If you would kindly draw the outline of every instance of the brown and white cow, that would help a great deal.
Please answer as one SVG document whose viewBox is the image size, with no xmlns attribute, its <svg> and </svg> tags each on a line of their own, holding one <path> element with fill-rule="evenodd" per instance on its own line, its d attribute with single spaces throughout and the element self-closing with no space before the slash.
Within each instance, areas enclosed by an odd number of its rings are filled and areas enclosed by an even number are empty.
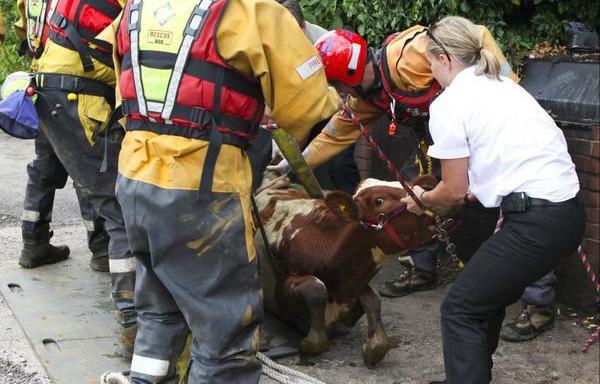
<svg viewBox="0 0 600 384">
<path fill-rule="evenodd" d="M 362 348 L 363 360 L 368 367 L 373 367 L 382 360 L 389 349 L 389 343 L 380 318 L 381 303 L 378 294 L 369 284 L 387 257 L 400 255 L 432 239 L 429 218 L 408 213 L 399 200 L 407 194 L 400 184 L 367 179 L 359 187 L 353 197 L 345 192 L 335 191 L 327 193 L 325 199 L 311 199 L 306 192 L 296 189 L 266 189 L 256 196 L 261 218 L 270 245 L 269 255 L 259 232 L 255 238 L 255 243 L 260 260 L 266 309 L 300 329 L 307 336 L 301 341 L 300 350 L 308 355 L 324 352 L 329 346 L 328 332 L 337 321 L 352 326 L 366 312 L 368 325 L 368 337 Z M 413 180 L 415 184 L 431 187 L 435 181 L 430 177 Z M 379 222 L 383 228 L 377 229 Z"/>
</svg>

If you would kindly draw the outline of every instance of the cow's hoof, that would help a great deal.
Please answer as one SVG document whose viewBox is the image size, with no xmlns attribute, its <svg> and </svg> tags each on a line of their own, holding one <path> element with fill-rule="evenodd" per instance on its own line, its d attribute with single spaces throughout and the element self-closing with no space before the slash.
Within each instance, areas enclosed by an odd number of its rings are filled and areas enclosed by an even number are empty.
<svg viewBox="0 0 600 384">
<path fill-rule="evenodd" d="M 390 349 L 388 340 L 387 339 L 381 340 L 371 339 L 364 343 L 362 347 L 362 352 L 363 360 L 365 364 L 368 368 L 374 368 L 384 358 L 386 354 Z"/>
<path fill-rule="evenodd" d="M 310 334 L 302 340 L 299 347 L 300 351 L 304 354 L 311 355 L 316 355 L 321 353 L 325 351 L 329 348 L 330 343 L 327 336 L 324 332 L 323 334 L 319 335 Z"/>
</svg>

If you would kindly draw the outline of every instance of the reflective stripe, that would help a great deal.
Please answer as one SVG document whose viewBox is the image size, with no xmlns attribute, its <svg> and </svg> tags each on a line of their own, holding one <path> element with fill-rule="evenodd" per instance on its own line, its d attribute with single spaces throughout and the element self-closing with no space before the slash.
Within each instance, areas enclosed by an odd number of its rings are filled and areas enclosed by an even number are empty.
<svg viewBox="0 0 600 384">
<path fill-rule="evenodd" d="M 34 222 L 39 222 L 40 220 L 40 211 L 24 210 L 22 215 L 22 219 L 23 221 Z"/>
<path fill-rule="evenodd" d="M 178 53 L 174 68 L 167 90 L 164 106 L 161 117 L 166 120 L 170 120 L 183 72 L 193 43 L 199 34 L 197 33 L 203 26 L 207 10 L 212 3 L 212 0 L 203 0 L 194 10 L 188 22 L 188 26 L 185 31 L 185 36 Z"/>
<path fill-rule="evenodd" d="M 163 360 L 147 357 L 142 356 L 134 354 L 132 359 L 131 366 L 131 371 L 134 372 L 139 373 L 150 376 L 159 377 L 165 376 L 168 372 L 169 364 L 169 360 Z"/>
<path fill-rule="evenodd" d="M 95 225 L 94 221 L 90 220 L 83 220 L 83 223 L 85 227 L 88 232 L 93 232 L 95 229 Z"/>
<path fill-rule="evenodd" d="M 348 67 L 349 70 L 356 70 L 358 65 L 358 61 L 360 56 L 361 47 L 360 45 L 356 43 L 352 43 L 352 54 Z"/>
<path fill-rule="evenodd" d="M 123 259 L 109 259 L 109 269 L 110 273 L 126 273 L 135 271 L 136 265 L 136 261 L 135 257 L 130 257 Z"/>
<path fill-rule="evenodd" d="M 25 9 L 26 13 L 27 25 L 28 32 L 27 33 L 27 42 L 31 52 L 34 53 L 37 47 L 33 47 L 33 42 L 31 38 L 34 37 L 37 39 L 39 44 L 41 44 L 40 40 L 43 32 L 45 21 L 45 14 L 47 5 L 47 1 L 42 1 L 42 7 L 39 14 L 34 18 L 35 22 L 31 23 L 32 18 L 29 12 L 30 4 L 29 0 Z"/>
<path fill-rule="evenodd" d="M 55 12 L 58 2 L 58 0 L 51 0 L 51 4 L 49 12 L 47 16 L 47 20 L 49 21 L 51 19 Z"/>
<path fill-rule="evenodd" d="M 160 102 L 148 101 L 147 104 L 148 110 L 151 112 L 160 112 L 163 110 L 164 104 Z"/>
<path fill-rule="evenodd" d="M 138 104 L 139 114 L 143 116 L 147 116 L 146 101 L 144 97 L 141 79 L 141 72 L 139 62 L 139 38 L 138 34 L 141 14 L 141 7 L 140 0 L 133 0 L 130 11 L 129 16 L 130 50 L 132 64 L 133 78 Z"/>
</svg>

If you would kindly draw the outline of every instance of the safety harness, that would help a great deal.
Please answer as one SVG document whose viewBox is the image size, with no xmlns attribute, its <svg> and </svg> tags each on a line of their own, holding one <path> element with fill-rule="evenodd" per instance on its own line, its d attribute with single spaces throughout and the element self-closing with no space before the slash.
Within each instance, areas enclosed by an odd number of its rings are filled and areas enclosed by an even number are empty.
<svg viewBox="0 0 600 384">
<path fill-rule="evenodd" d="M 108 66 L 113 68 L 112 51 L 112 45 L 105 41 L 97 39 L 96 36 L 118 16 L 122 9 L 118 2 L 107 0 L 57 0 L 54 5 L 57 10 L 52 10 L 50 20 L 50 39 L 63 47 L 76 51 L 79 55 L 85 72 L 94 71 L 93 58 Z"/>
<path fill-rule="evenodd" d="M 223 0 L 203 0 L 195 4 L 179 36 L 183 36 L 177 52 L 171 52 L 168 47 L 161 51 L 162 44 L 147 45 L 153 49 L 142 47 L 143 39 L 175 39 L 180 32 L 167 29 L 156 31 L 143 26 L 144 6 L 157 5 L 152 1 L 133 0 L 130 4 L 119 33 L 128 33 L 120 39 L 119 48 L 123 57 L 121 84 L 121 93 L 123 97 L 123 113 L 128 119 L 126 129 L 150 131 L 158 134 L 173 135 L 209 141 L 199 189 L 201 199 L 210 200 L 215 164 L 222 144 L 233 145 L 244 149 L 249 141 L 254 138 L 264 104 L 259 83 L 246 78 L 223 61 L 216 49 L 215 35 L 217 26 L 227 1 Z M 221 110 L 225 93 L 228 100 L 232 98 L 237 102 L 230 104 L 243 106 L 244 110 L 230 111 L 226 114 Z M 177 12 L 166 8 L 161 10 L 160 6 L 152 8 L 166 19 L 174 16 Z M 151 78 L 152 73 L 156 75 L 157 80 Z"/>
</svg>

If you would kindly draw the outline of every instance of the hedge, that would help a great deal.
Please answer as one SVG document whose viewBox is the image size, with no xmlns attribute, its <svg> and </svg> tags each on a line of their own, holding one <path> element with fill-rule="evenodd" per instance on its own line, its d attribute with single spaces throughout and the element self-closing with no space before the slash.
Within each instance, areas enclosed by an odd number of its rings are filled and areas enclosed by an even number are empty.
<svg viewBox="0 0 600 384">
<path fill-rule="evenodd" d="M 445 0 L 298 0 L 308 20 L 329 29 L 344 27 L 352 29 L 365 36 L 369 43 L 374 46 L 379 45 L 388 34 L 405 29 L 416 24 L 426 25 L 447 15 L 459 15 L 467 17 L 478 23 L 488 26 L 512 62 L 518 65 L 526 52 L 539 42 L 558 43 L 565 35 L 568 21 L 574 20 L 586 23 L 590 27 L 600 31 L 599 2 L 587 0 Z M 16 16 L 16 0 L 1 0 L 0 11 L 4 14 L 9 31 L 4 49 L 0 48 L 0 82 L 10 72 L 26 68 L 28 64 L 26 59 L 17 57 L 17 41 L 10 28 Z"/>
<path fill-rule="evenodd" d="M 328 29 L 344 27 L 354 30 L 364 36 L 370 45 L 378 46 L 388 34 L 406 29 L 416 24 L 427 25 L 448 15 L 458 15 L 466 17 L 477 23 L 486 25 L 492 32 L 513 64 L 518 64 L 525 54 L 539 42 L 559 43 L 565 36 L 569 21 L 582 21 L 591 28 L 599 30 L 600 22 L 598 16 L 599 2 L 586 0 L 469 0 L 465 1 L 453 0 L 298 0 L 307 20 L 318 24 Z"/>
</svg>

